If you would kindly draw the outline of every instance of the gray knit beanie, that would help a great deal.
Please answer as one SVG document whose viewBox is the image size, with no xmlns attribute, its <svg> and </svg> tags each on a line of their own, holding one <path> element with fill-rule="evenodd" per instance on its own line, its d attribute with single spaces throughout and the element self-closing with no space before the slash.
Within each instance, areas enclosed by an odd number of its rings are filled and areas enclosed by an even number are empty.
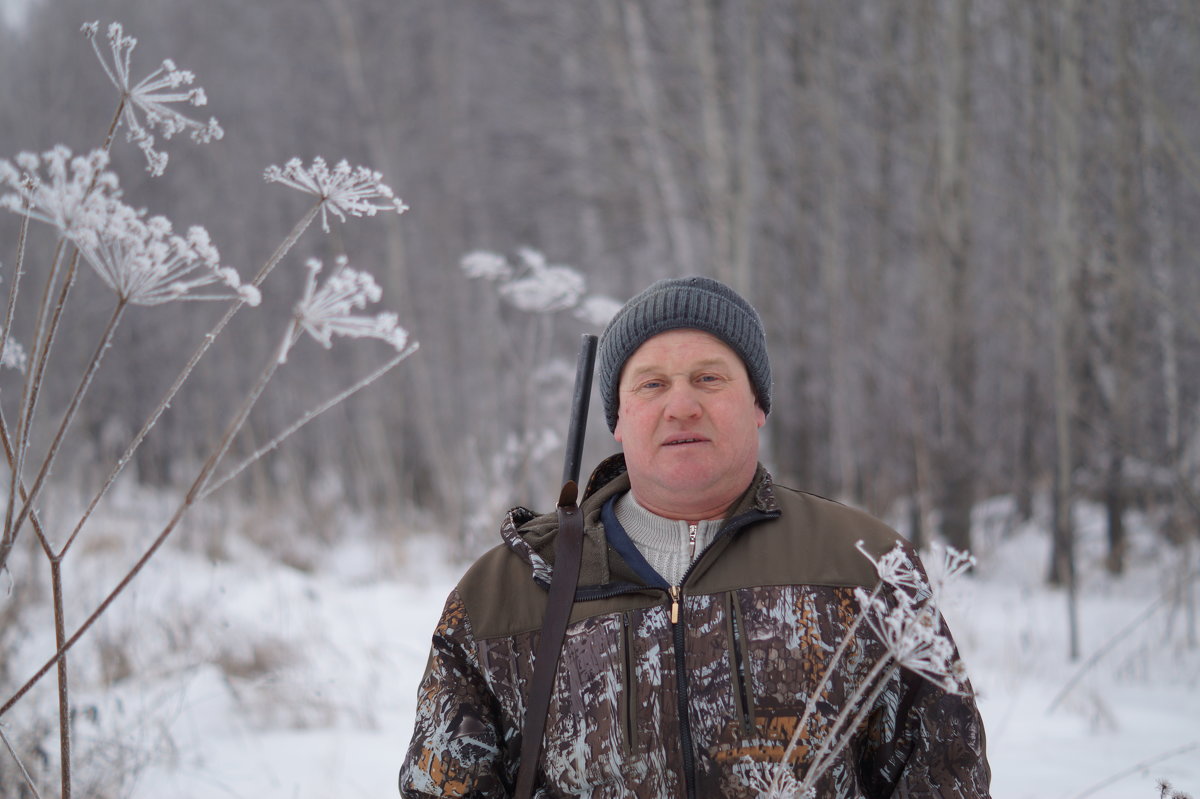
<svg viewBox="0 0 1200 799">
<path fill-rule="evenodd" d="M 599 340 L 597 359 L 597 372 L 606 418 L 610 431 L 616 430 L 619 406 L 618 387 L 621 371 L 628 358 L 648 339 L 660 333 L 675 329 L 696 329 L 712 334 L 732 348 L 743 360 L 759 405 L 765 413 L 770 411 L 771 374 L 762 322 L 756 310 L 743 298 L 727 286 L 711 278 L 695 276 L 660 280 L 629 300 L 607 325 Z"/>
</svg>

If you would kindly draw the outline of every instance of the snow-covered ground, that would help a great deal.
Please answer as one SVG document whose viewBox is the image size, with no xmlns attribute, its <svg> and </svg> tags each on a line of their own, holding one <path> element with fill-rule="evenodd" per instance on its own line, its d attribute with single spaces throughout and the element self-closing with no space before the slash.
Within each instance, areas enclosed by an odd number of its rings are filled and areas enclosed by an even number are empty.
<svg viewBox="0 0 1200 799">
<path fill-rule="evenodd" d="M 82 796 L 89 774 L 114 788 L 114 769 L 137 773 L 118 790 L 137 799 L 203 799 L 227 797 L 318 799 L 395 796 L 397 771 L 410 735 L 415 696 L 433 625 L 462 564 L 452 564 L 436 538 L 412 536 L 400 543 L 352 533 L 336 549 L 291 568 L 234 535 L 226 538 L 217 556 L 193 548 L 165 548 L 74 660 L 74 685 L 79 707 L 75 743 Z M 1190 618 L 1176 601 L 1160 599 L 1181 571 L 1180 555 L 1136 524 L 1128 573 L 1119 580 L 1103 574 L 1102 518 L 1097 508 L 1081 510 L 1080 660 L 1068 659 L 1066 599 L 1043 586 L 1048 544 L 1043 534 L 1005 525 L 1005 502 L 981 506 L 975 538 L 980 568 L 942 603 L 978 690 L 987 731 L 995 797 L 1009 799 L 1065 799 L 1084 796 L 1157 799 L 1159 778 L 1200 799 L 1200 645 L 1188 647 Z M 88 554 L 91 574 L 114 573 L 120 557 L 101 548 Z M 33 636 L 23 651 L 30 667 L 49 642 Z M 49 684 L 28 705 L 52 713 Z M 23 705 L 5 721 L 19 729 Z M 112 683 L 115 688 L 89 690 L 88 686 Z"/>
<path fill-rule="evenodd" d="M 968 664 L 984 716 L 995 797 L 1013 799 L 1063 799 L 1086 796 L 1119 799 L 1159 798 L 1158 780 L 1200 798 L 1200 641 L 1189 647 L 1189 625 L 1200 625 L 1177 600 L 1176 586 L 1186 567 L 1179 555 L 1140 524 L 1134 529 L 1127 575 L 1117 580 L 1104 572 L 1104 530 L 1102 509 L 1084 506 L 1076 516 L 1079 527 L 1080 584 L 1078 607 L 1081 658 L 1073 662 L 1069 658 L 1067 601 L 1064 593 L 1045 589 L 1044 578 L 1049 558 L 1049 537 L 1030 528 L 1006 530 L 1002 524 L 987 524 L 1005 517 L 1003 501 L 977 515 L 975 539 L 980 566 L 976 580 L 968 581 L 943 607 Z"/>
</svg>

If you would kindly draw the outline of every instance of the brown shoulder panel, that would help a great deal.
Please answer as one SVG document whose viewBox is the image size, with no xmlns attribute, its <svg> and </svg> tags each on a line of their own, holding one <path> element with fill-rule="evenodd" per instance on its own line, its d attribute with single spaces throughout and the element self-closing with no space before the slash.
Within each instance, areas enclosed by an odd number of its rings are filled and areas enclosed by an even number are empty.
<svg viewBox="0 0 1200 799">
<path fill-rule="evenodd" d="M 726 540 L 705 555 L 705 563 L 696 569 L 698 579 L 689 588 L 690 592 L 710 593 L 758 585 L 814 585 L 838 587 L 873 587 L 878 579 L 872 564 L 855 546 L 859 540 L 876 557 L 888 551 L 902 538 L 884 523 L 866 513 L 814 495 L 775 485 L 774 492 L 781 514 L 778 518 L 753 524 L 738 532 L 736 547 Z"/>
</svg>

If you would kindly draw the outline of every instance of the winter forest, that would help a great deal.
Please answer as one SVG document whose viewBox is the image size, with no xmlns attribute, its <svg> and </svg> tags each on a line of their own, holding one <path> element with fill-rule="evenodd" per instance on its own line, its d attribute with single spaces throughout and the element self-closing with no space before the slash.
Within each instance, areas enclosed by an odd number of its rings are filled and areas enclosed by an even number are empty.
<svg viewBox="0 0 1200 799">
<path fill-rule="evenodd" d="M 146 549 L 172 535 L 172 546 L 137 579 L 260 558 L 312 577 L 335 560 L 369 572 L 376 602 L 426 605 L 404 645 L 407 660 L 384 694 L 411 703 L 439 605 L 461 567 L 495 540 L 498 516 L 514 504 L 549 510 L 557 494 L 579 336 L 599 332 L 619 304 L 657 278 L 702 273 L 727 282 L 757 305 L 767 328 L 776 397 L 762 437 L 764 460 L 779 481 L 871 511 L 917 542 L 941 541 L 979 556 L 978 617 L 1009 625 L 984 584 L 1004 564 L 1022 564 L 1027 613 L 1061 618 L 1061 626 L 1023 631 L 1069 677 L 1128 623 L 1157 631 L 1119 658 L 1173 707 L 1198 711 L 1195 581 L 1200 575 L 1200 197 L 1200 5 L 1184 0 L 844 0 L 607 0 L 583 3 L 483 0 L 6 0 L 0 3 L 0 160 L 63 146 L 78 156 L 101 147 L 120 99 L 105 31 L 116 20 L 137 42 L 126 68 L 135 82 L 168 59 L 193 75 L 207 103 L 178 109 L 201 125 L 218 118 L 220 137 L 160 136 L 154 147 L 170 156 L 160 176 L 121 123 L 106 157 L 126 204 L 171 218 L 176 234 L 201 224 L 234 276 L 199 290 L 248 307 L 214 337 L 218 302 L 127 302 L 105 275 L 79 264 L 44 373 L 37 372 L 35 336 L 59 241 L 10 205 L 0 210 L 0 297 L 7 298 L 21 262 L 20 298 L 6 316 L 0 408 L 10 429 L 27 422 L 28 464 L 5 435 L 5 537 L 0 564 L 0 703 L 8 702 Z M 218 655 L 231 714 L 253 729 L 384 729 L 385 765 L 398 767 L 409 732 L 399 720 L 377 717 L 365 688 L 349 710 L 328 699 L 292 703 L 302 640 L 253 626 L 272 646 L 218 644 L 193 604 L 184 632 L 121 607 L 119 598 L 74 661 L 65 656 L 21 703 L 0 710 L 0 797 L 64 796 L 62 725 L 76 725 L 77 796 L 149 796 L 153 764 L 179 757 L 187 736 L 105 726 L 131 674 L 186 673 L 204 687 L 181 636 Z M 376 170 L 372 196 L 344 214 L 302 195 L 318 161 Z M 1200 725 L 1185 713 L 1156 752 L 1190 793 L 1200 795 Z M 1018 796 L 1069 797 L 1144 757 L 1098 748 L 1101 758 Z M 361 276 L 354 319 L 295 322 L 294 310 L 341 277 Z M 393 795 L 395 777 L 329 794 L 203 783 L 194 796 Z M 583 472 L 616 448 L 594 401 Z M 76 670 L 78 722 L 61 707 L 63 661 Z M 182 390 L 158 407 L 200 341 L 212 341 Z M 1077 713 L 1103 732 L 1113 705 L 1098 697 Z M 360 556 L 415 582 L 386 590 Z M 76 409 L 70 401 L 100 342 L 103 358 Z M 129 458 L 104 503 L 88 505 L 114 464 Z M 223 602 L 255 603 L 252 568 Z M 969 659 L 1030 663 L 983 642 Z M 1095 698 L 1129 672 L 1090 670 Z M 79 513 L 94 524 L 65 559 Z M 1104 796 L 1159 796 L 1146 781 Z M 278 260 L 279 281 L 251 282 L 258 268 Z M 119 642 L 136 631 L 155 642 L 126 653 Z M 268 363 L 271 384 L 238 413 Z M 123 518 L 125 507 L 154 508 L 164 519 Z M 985 625 L 963 621 L 968 639 L 993 640 Z M 235 687 L 266 686 L 273 699 L 247 699 Z M 177 602 L 213 600 L 176 584 Z M 1057 701 L 1062 682 L 1047 676 L 1044 699 Z M 157 420 L 137 448 L 127 449 L 148 417 Z M 364 666 L 327 665 L 347 681 Z M 156 593 L 128 599 L 145 614 Z M 1089 605 L 1089 585 L 1114 605 Z M 37 412 L 25 413 L 35 372 Z M 409 624 L 384 610 L 375 623 Z"/>
</svg>

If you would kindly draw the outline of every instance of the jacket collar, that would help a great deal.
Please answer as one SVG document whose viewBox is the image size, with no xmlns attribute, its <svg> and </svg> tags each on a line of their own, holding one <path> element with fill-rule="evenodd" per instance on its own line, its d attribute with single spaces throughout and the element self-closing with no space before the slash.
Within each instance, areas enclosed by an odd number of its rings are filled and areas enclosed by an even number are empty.
<svg viewBox="0 0 1200 799">
<path fill-rule="evenodd" d="M 593 471 L 587 483 L 581 503 L 585 536 L 579 582 L 580 586 L 597 586 L 617 582 L 641 582 L 634 572 L 608 545 L 601 516 L 602 507 L 611 498 L 628 491 L 630 484 L 623 454 L 618 453 L 602 461 Z M 516 554 L 531 565 L 534 580 L 545 586 L 549 585 L 554 558 L 554 541 L 558 528 L 557 513 L 537 514 L 523 507 L 510 509 L 501 526 L 501 539 Z M 770 475 L 760 463 L 748 489 L 731 508 L 726 520 L 732 520 L 754 511 L 775 514 L 778 510 Z"/>
</svg>

